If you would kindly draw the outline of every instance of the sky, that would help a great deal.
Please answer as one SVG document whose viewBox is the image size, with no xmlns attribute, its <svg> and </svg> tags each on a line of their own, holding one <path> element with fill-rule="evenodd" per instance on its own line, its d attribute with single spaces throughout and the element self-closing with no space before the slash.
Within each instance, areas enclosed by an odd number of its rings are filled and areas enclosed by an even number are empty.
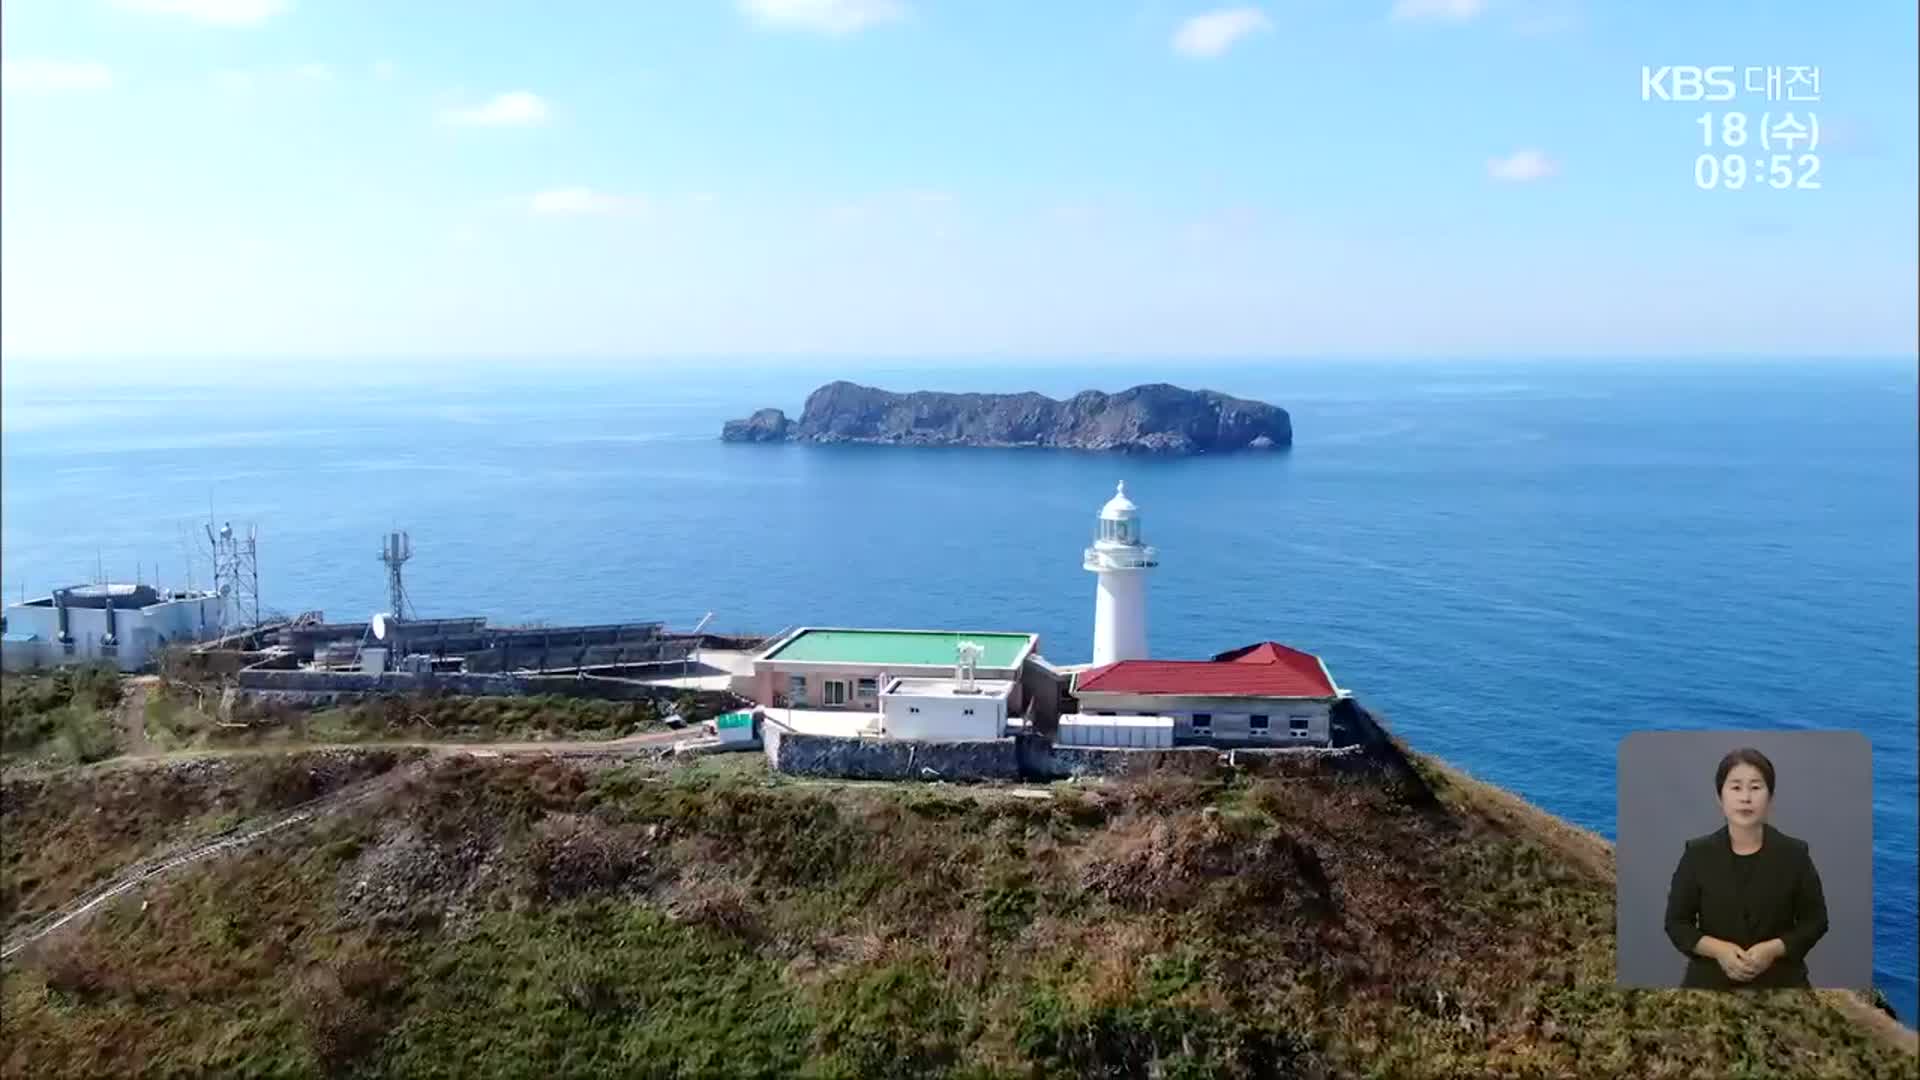
<svg viewBox="0 0 1920 1080">
<path fill-rule="evenodd" d="M 1916 6 L 1888 0 L 1294 0 L 1246 5 L 1164 0 L 573 0 L 10 0 L 0 11 L 0 351 L 9 366 L 248 360 L 268 365 L 318 357 L 1082 357 L 1912 355 L 1917 332 Z M 1771 165 L 1770 148 L 1704 148 L 1701 114 L 1817 122 L 1818 189 L 1797 186 L 1808 166 L 1790 154 L 1788 188 L 1699 186 L 1702 153 Z M 1731 65 L 1740 93 L 1730 102 L 1643 101 L 1643 66 Z M 1819 69 L 1818 102 L 1766 99 L 1767 67 Z"/>
</svg>

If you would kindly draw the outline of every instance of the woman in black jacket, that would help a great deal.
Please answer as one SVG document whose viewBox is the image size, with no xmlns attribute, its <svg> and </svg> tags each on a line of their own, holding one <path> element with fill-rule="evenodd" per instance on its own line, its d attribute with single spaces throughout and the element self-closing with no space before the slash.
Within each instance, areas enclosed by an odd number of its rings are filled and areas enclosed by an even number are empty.
<svg viewBox="0 0 1920 1080">
<path fill-rule="evenodd" d="M 1804 958 L 1829 928 L 1821 883 L 1805 842 L 1780 832 L 1765 822 L 1776 783 L 1773 764 L 1756 749 L 1742 748 L 1727 755 L 1717 768 L 1715 782 L 1726 826 L 1688 842 L 1671 880 L 1664 921 L 1669 938 L 1688 960 L 1682 987 L 1723 989 L 1810 987 Z"/>
</svg>

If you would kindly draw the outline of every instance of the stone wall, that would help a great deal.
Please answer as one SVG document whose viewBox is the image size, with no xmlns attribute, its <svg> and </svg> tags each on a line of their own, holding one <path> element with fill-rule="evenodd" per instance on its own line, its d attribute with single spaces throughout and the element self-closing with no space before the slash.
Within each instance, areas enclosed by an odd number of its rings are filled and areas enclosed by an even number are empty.
<svg viewBox="0 0 1920 1080">
<path fill-rule="evenodd" d="M 984 780 L 1016 780 L 1021 776 L 1014 738 L 973 741 L 928 741 L 812 735 L 796 732 L 775 721 L 761 720 L 762 748 L 772 769 L 788 774 L 851 779 L 979 781 Z"/>
</svg>

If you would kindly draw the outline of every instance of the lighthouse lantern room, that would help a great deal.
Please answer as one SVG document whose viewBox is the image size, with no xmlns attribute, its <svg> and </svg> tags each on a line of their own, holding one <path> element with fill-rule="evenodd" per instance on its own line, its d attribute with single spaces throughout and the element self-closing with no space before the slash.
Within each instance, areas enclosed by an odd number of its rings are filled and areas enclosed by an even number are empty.
<svg viewBox="0 0 1920 1080">
<path fill-rule="evenodd" d="M 1142 541 L 1138 507 L 1127 497 L 1123 481 L 1101 511 L 1095 543 L 1084 551 L 1083 568 L 1098 575 L 1096 601 L 1093 664 L 1099 666 L 1122 660 L 1147 659 L 1145 573 L 1157 565 L 1157 551 Z"/>
</svg>

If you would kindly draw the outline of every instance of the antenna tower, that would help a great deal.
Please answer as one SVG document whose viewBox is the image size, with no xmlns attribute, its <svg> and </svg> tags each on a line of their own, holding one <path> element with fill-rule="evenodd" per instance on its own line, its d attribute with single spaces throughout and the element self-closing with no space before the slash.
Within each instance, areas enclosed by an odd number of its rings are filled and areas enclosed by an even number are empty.
<svg viewBox="0 0 1920 1080">
<path fill-rule="evenodd" d="M 380 559 L 387 567 L 390 598 L 389 609 L 395 618 L 405 620 L 412 618 L 413 614 L 402 577 L 402 565 L 411 558 L 412 553 L 409 533 L 402 531 L 394 531 L 383 537 Z"/>
<path fill-rule="evenodd" d="M 227 522 L 216 528 L 210 516 L 204 530 L 214 573 L 213 589 L 222 597 L 222 632 L 229 633 L 259 625 L 259 588 L 257 558 L 257 526 L 247 525 L 242 533 Z"/>
</svg>

